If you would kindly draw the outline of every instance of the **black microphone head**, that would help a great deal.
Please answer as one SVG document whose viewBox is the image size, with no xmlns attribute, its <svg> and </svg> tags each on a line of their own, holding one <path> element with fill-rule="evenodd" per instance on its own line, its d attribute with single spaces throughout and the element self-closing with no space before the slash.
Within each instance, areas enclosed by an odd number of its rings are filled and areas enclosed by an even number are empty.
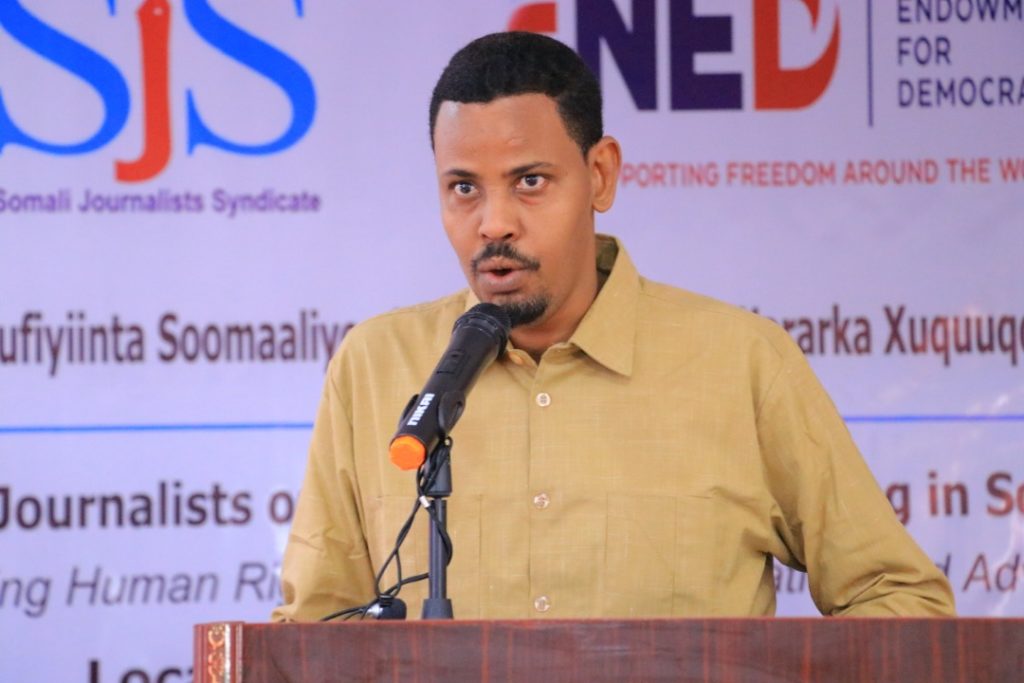
<svg viewBox="0 0 1024 683">
<path fill-rule="evenodd" d="M 453 331 L 465 326 L 469 326 L 487 333 L 493 337 L 497 343 L 499 357 L 503 353 L 511 330 L 511 320 L 507 312 L 499 306 L 491 303 L 479 303 L 457 319 L 453 327 Z"/>
</svg>

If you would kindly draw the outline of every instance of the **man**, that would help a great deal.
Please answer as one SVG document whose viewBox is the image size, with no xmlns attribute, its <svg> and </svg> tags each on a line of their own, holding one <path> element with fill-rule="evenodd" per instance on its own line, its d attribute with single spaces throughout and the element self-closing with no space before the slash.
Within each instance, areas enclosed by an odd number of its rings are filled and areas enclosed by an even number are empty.
<svg viewBox="0 0 1024 683">
<path fill-rule="evenodd" d="M 577 55 L 556 40 L 511 32 L 483 37 L 456 53 L 435 87 L 429 116 L 444 226 L 471 288 L 437 301 L 379 316 L 352 329 L 330 366 L 282 574 L 284 600 L 274 619 L 309 620 L 374 600 L 375 579 L 415 498 L 414 477 L 391 466 L 385 453 L 402 408 L 427 378 L 448 342 L 454 320 L 480 300 L 508 310 L 514 326 L 506 353 L 483 373 L 453 434 L 453 488 L 448 517 L 454 552 L 447 583 L 457 618 L 600 617 L 774 614 L 773 557 L 808 572 L 811 594 L 823 614 L 952 614 L 952 596 L 943 576 L 907 535 L 861 459 L 840 417 L 787 334 L 765 319 L 727 305 L 641 278 L 618 241 L 594 233 L 594 213 L 612 207 L 621 158 L 618 142 L 602 133 L 600 89 Z M 404 577 L 427 571 L 427 538 L 422 514 L 401 549 Z M 404 587 L 402 595 L 416 613 L 425 588 L 422 582 Z M 380 587 L 391 586 L 396 576 L 389 571 Z"/>
</svg>

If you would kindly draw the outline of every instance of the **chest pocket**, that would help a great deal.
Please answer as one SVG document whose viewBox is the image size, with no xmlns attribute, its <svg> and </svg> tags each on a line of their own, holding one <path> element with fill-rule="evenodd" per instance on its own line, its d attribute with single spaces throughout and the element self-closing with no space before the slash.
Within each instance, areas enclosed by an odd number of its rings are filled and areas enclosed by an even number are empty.
<svg viewBox="0 0 1024 683">
<path fill-rule="evenodd" d="M 715 538 L 712 498 L 693 496 L 639 496 L 624 494 L 608 494 L 607 505 L 604 589 L 601 596 L 603 616 L 674 616 L 713 613 L 716 600 L 713 576 L 719 546 L 730 543 L 730 539 Z"/>
</svg>

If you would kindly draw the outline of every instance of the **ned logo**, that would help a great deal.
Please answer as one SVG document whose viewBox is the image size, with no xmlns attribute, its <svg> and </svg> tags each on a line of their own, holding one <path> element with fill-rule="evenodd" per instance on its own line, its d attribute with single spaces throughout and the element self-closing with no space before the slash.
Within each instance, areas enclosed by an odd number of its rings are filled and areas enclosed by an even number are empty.
<svg viewBox="0 0 1024 683">
<path fill-rule="evenodd" d="M 732 3 L 718 10 L 715 3 L 697 3 L 692 0 L 577 0 L 572 13 L 568 3 L 536 2 L 521 5 L 510 17 L 508 29 L 553 34 L 561 30 L 569 34 L 575 29 L 577 51 L 600 81 L 608 58 L 614 63 L 637 110 L 656 110 L 666 102 L 665 92 L 659 92 L 659 74 L 667 72 L 668 109 L 675 111 L 751 109 L 744 105 L 744 80 L 752 79 L 753 110 L 794 110 L 811 106 L 827 91 L 836 69 L 840 48 L 840 13 L 838 0 L 753 0 L 749 17 Z M 736 27 L 749 20 L 752 37 L 750 66 L 741 70 L 706 71 L 697 64 L 706 55 L 747 54 L 735 45 L 734 37 L 744 31 Z M 828 40 L 801 65 L 784 65 L 784 44 L 820 42 L 815 36 Z M 667 49 L 660 52 L 658 42 L 667 36 Z M 559 19 L 574 22 L 574 27 L 559 26 Z"/>
</svg>

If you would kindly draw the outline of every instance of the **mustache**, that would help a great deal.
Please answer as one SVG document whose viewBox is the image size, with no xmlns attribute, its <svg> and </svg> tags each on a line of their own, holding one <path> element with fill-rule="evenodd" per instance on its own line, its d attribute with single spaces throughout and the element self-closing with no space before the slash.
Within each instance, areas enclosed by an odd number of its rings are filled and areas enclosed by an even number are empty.
<svg viewBox="0 0 1024 683">
<path fill-rule="evenodd" d="M 471 264 L 474 273 L 478 272 L 479 265 L 488 259 L 501 258 L 515 262 L 520 268 L 528 270 L 539 270 L 540 262 L 519 252 L 510 242 L 490 242 L 473 257 Z"/>
</svg>

